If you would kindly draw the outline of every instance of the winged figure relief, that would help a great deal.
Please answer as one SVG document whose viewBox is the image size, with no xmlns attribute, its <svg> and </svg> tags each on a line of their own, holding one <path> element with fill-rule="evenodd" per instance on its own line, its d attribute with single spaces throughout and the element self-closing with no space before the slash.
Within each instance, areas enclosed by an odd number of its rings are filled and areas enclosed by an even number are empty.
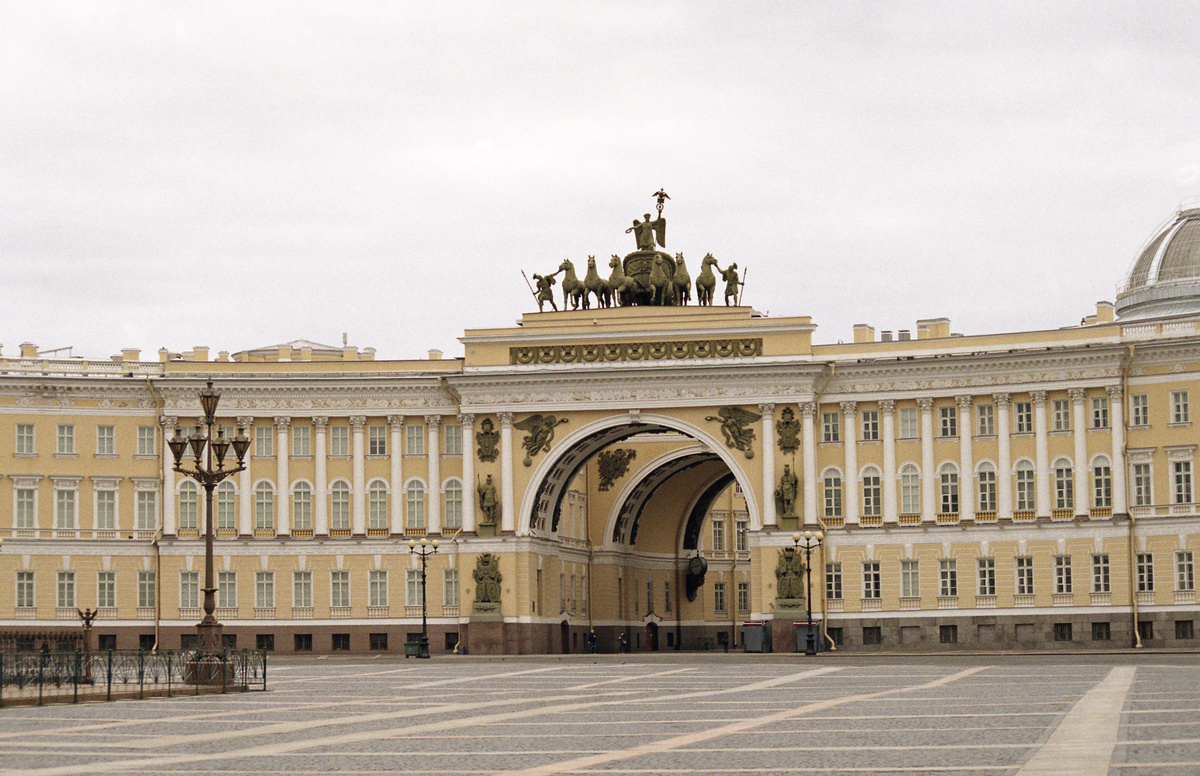
<svg viewBox="0 0 1200 776">
<path fill-rule="evenodd" d="M 734 406 L 719 408 L 717 416 L 706 416 L 707 421 L 718 421 L 727 446 L 744 452 L 747 458 L 753 458 L 754 454 L 752 447 L 755 437 L 754 429 L 749 425 L 761 419 L 761 415 L 752 411 Z"/>
</svg>

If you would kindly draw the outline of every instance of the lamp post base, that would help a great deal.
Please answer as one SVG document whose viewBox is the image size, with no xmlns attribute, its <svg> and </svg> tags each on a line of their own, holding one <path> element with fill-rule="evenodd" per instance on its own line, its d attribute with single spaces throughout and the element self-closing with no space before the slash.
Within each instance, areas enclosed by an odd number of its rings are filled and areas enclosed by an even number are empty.
<svg viewBox="0 0 1200 776">
<path fill-rule="evenodd" d="M 419 658 L 430 659 L 429 642 L 427 635 L 422 634 L 419 638 L 418 642 L 419 646 L 418 653 L 415 657 Z"/>
<path fill-rule="evenodd" d="M 222 640 L 223 628 L 222 624 L 213 619 L 206 618 L 197 625 L 197 649 L 202 654 L 213 654 L 220 653 L 223 648 Z"/>
</svg>

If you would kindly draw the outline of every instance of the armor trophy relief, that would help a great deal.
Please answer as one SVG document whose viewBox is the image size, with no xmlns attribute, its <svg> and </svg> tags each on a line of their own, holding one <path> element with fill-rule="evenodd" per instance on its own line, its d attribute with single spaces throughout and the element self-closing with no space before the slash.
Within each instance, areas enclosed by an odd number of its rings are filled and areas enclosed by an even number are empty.
<svg viewBox="0 0 1200 776">
<path fill-rule="evenodd" d="M 600 276 L 595 255 L 588 255 L 584 279 L 579 278 L 574 262 L 565 258 L 551 274 L 532 273 L 533 283 L 522 270 L 540 312 L 545 312 L 547 303 L 556 313 L 560 309 L 555 299 L 554 285 L 562 284 L 562 310 L 590 310 L 593 302 L 598 309 L 639 305 L 660 306 L 683 306 L 692 302 L 694 286 L 698 306 L 712 306 L 718 279 L 724 282 L 724 301 L 727 306 L 740 305 L 745 271 L 739 276 L 736 261 L 722 270 L 711 252 L 702 259 L 700 273 L 693 283 L 682 252 L 672 255 L 664 250 L 666 246 L 666 219 L 663 213 L 665 201 L 671 199 L 662 188 L 652 195 L 656 201 L 656 217 L 647 212 L 641 219 L 635 218 L 625 232 L 633 235 L 636 249 L 623 257 L 614 253 L 608 263 L 611 272 L 606 280 Z"/>
</svg>

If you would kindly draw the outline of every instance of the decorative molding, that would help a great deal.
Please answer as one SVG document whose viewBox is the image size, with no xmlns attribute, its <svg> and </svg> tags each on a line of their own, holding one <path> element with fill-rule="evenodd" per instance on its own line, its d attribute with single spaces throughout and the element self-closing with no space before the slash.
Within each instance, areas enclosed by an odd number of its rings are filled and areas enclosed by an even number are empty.
<svg viewBox="0 0 1200 776">
<path fill-rule="evenodd" d="M 510 364 L 517 365 L 562 363 L 632 361 L 672 359 L 694 359 L 748 357 L 762 356 L 762 338 L 740 338 L 736 339 L 699 340 L 659 342 L 521 346 L 510 348 Z"/>
</svg>

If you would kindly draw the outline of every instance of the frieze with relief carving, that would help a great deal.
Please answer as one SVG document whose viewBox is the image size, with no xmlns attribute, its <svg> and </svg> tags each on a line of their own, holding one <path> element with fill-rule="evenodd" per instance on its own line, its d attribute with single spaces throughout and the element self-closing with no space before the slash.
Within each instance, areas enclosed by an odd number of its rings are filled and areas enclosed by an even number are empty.
<svg viewBox="0 0 1200 776">
<path fill-rule="evenodd" d="M 523 346 L 510 348 L 510 362 L 514 365 L 659 360 L 682 359 L 748 357 L 762 355 L 762 338 L 757 338 L 658 342 Z"/>
</svg>

